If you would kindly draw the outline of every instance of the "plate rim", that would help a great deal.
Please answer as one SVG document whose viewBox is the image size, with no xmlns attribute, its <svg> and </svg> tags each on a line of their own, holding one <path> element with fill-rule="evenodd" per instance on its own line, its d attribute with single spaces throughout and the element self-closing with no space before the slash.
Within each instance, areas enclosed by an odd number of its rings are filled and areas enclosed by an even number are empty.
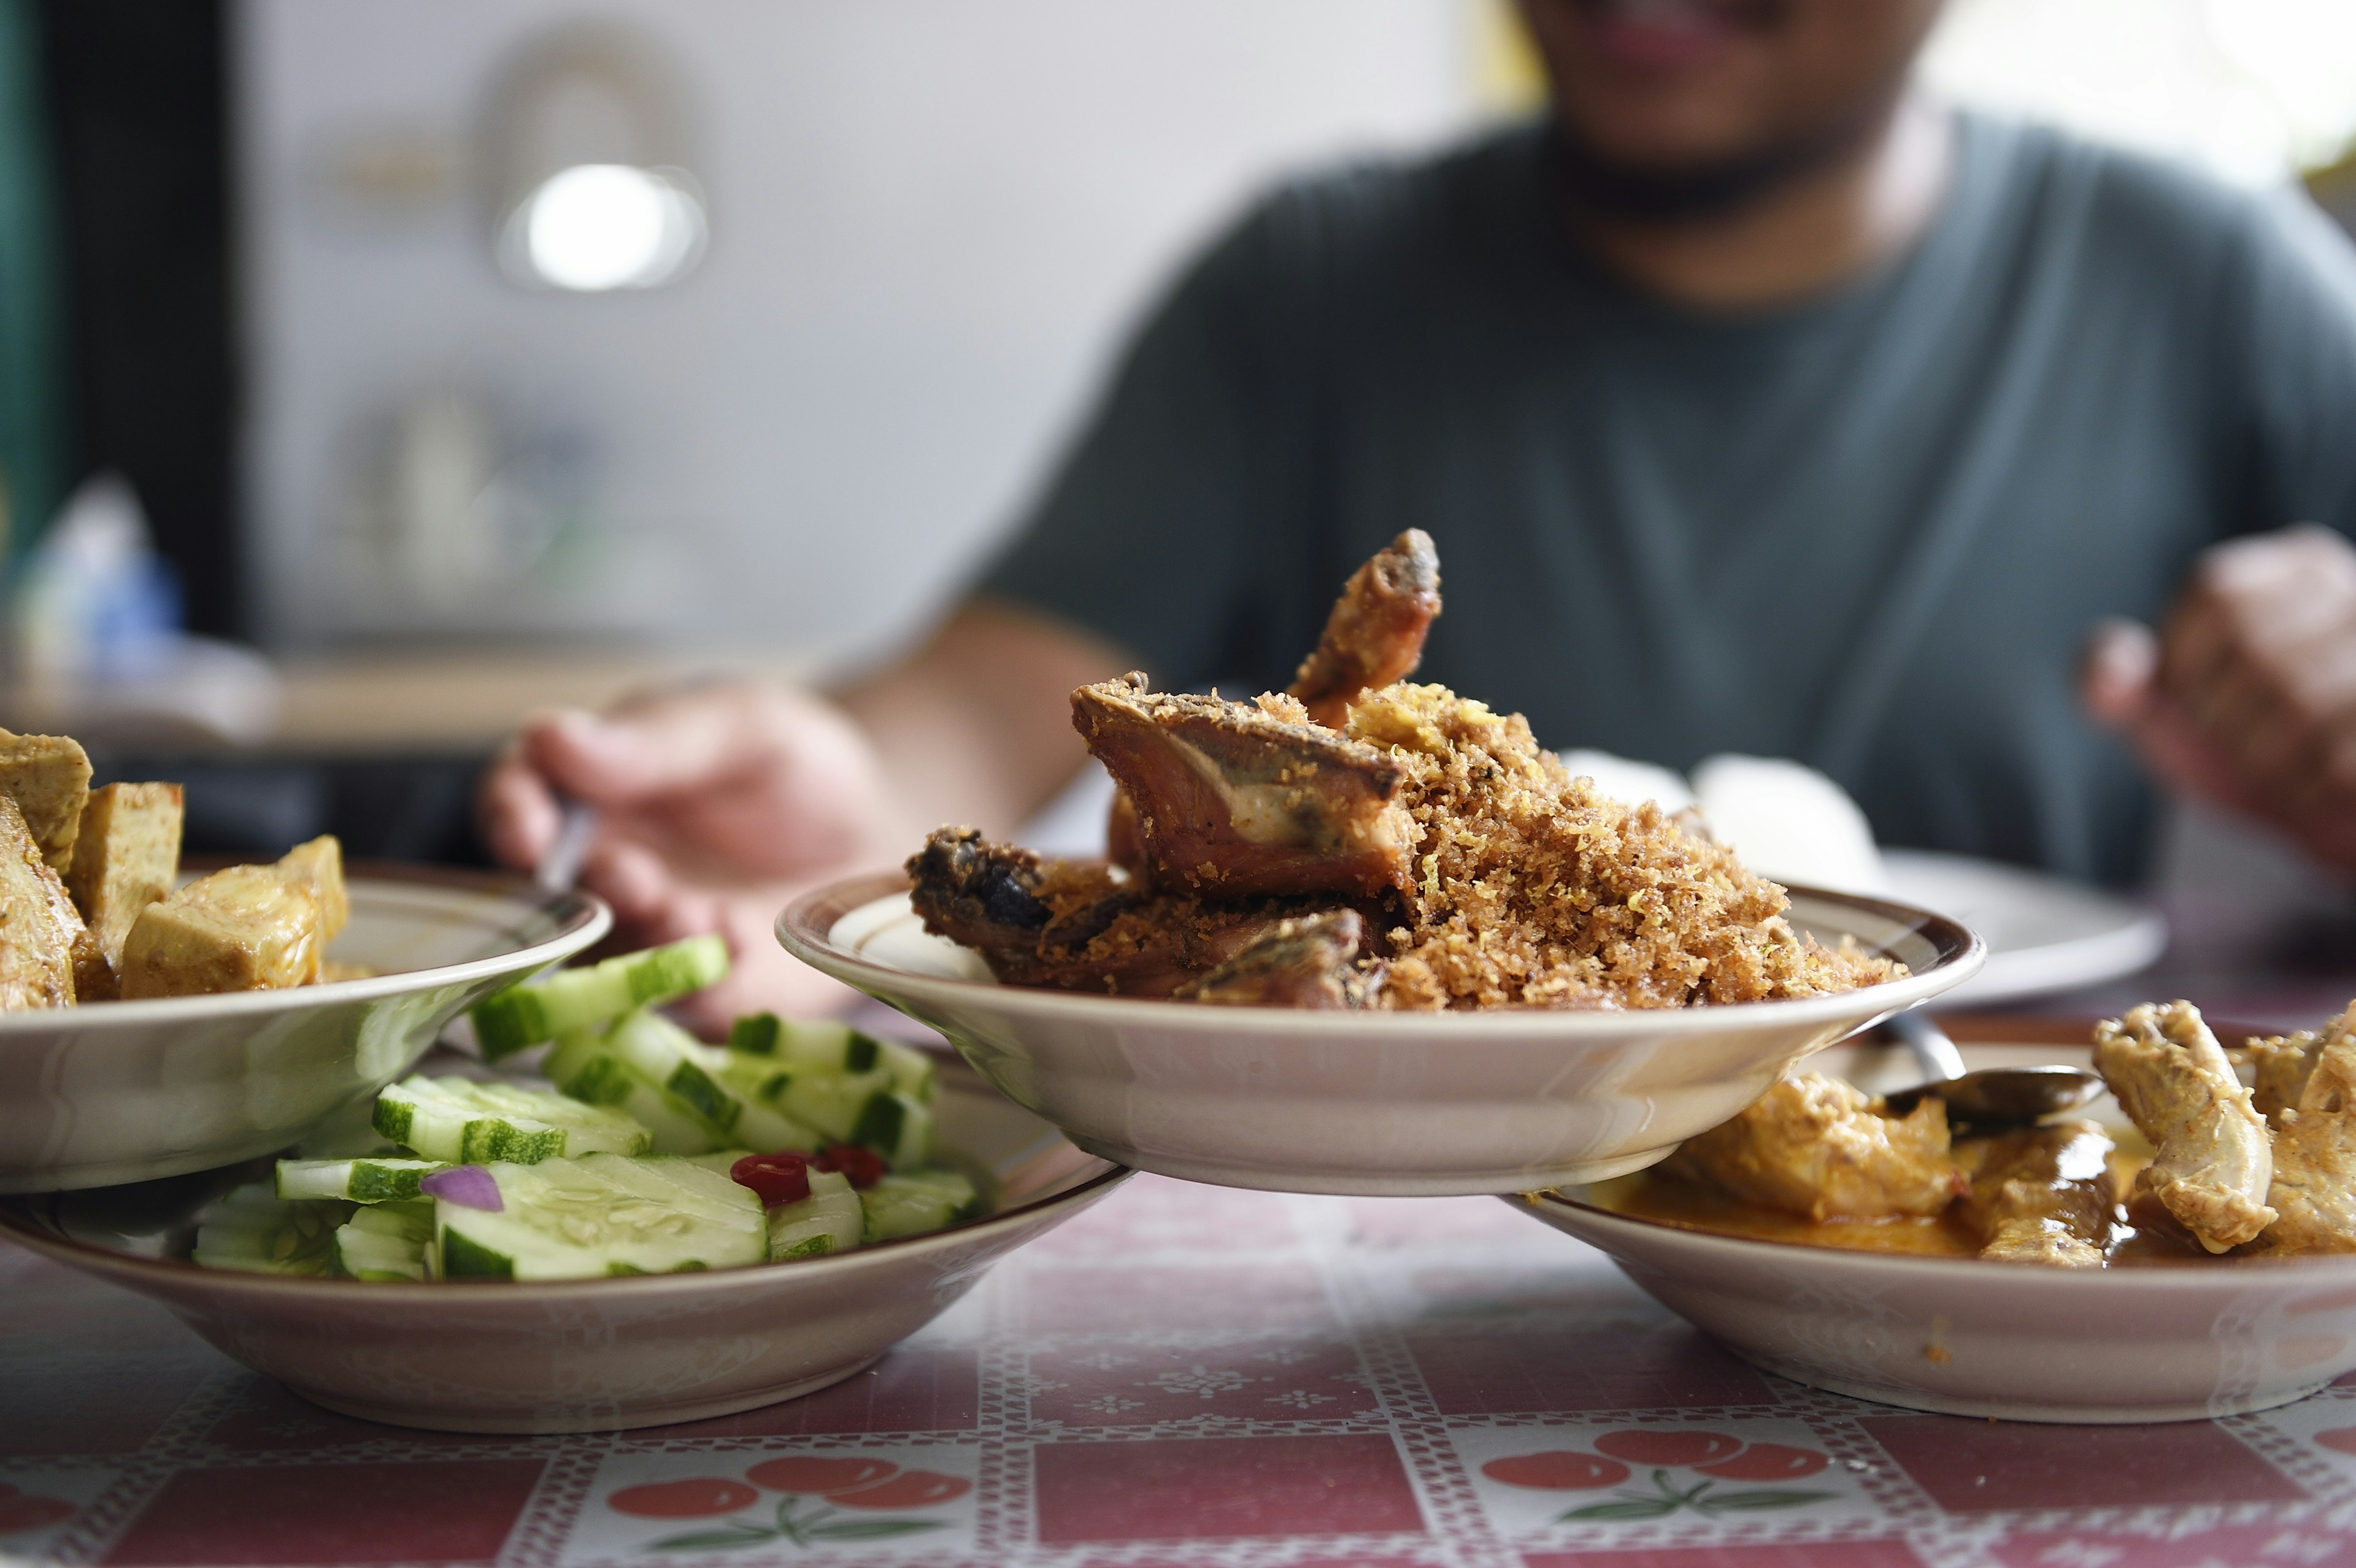
<svg viewBox="0 0 2356 1568">
<path fill-rule="evenodd" d="M 835 919 L 910 886 L 905 870 L 845 877 L 798 895 L 776 917 L 774 929 L 780 944 L 798 959 L 896 1008 L 886 991 L 948 1007 L 983 1005 L 1071 1021 L 1090 1021 L 1116 1028 L 1154 1019 L 1183 1033 L 1224 1034 L 1241 1019 L 1258 1029 L 1306 1035 L 1353 1034 L 1414 1035 L 1440 1027 L 1488 1038 L 1614 1036 L 1637 1027 L 1660 1035 L 1708 1034 L 1772 1022 L 1796 1026 L 1858 1017 L 1883 1019 L 1945 992 L 1980 971 L 1988 952 L 1978 933 L 1950 917 L 1897 901 L 1804 886 L 1786 888 L 1793 898 L 1857 907 L 1923 934 L 1944 953 L 1939 964 L 1905 978 L 1826 996 L 1711 1006 L 1594 1010 L 1504 1008 L 1482 1011 L 1326 1011 L 1263 1007 L 1189 1008 L 1158 998 L 1091 995 L 918 974 L 884 965 L 834 945 L 830 936 Z M 821 926 L 818 916 L 840 904 Z"/>
<path fill-rule="evenodd" d="M 1995 874 L 2008 880 L 2055 884 L 2077 897 L 2112 904 L 2123 919 L 2105 932 L 2025 948 L 1990 947 L 1987 962 L 1979 974 L 1958 987 L 1955 1006 L 1987 1007 L 2113 983 L 2143 972 L 2165 955 L 2171 933 L 2166 916 L 2106 889 L 2038 868 L 1951 851 L 1894 846 L 1882 849 L 1885 868 L 1894 871 L 1907 861 L 1966 870 L 1975 875 Z M 2056 976 L 2045 972 L 2058 955 L 2072 952 L 2086 955 L 2071 974 Z M 2025 964 L 2030 967 L 2027 976 L 2015 976 L 2013 969 Z"/>
</svg>

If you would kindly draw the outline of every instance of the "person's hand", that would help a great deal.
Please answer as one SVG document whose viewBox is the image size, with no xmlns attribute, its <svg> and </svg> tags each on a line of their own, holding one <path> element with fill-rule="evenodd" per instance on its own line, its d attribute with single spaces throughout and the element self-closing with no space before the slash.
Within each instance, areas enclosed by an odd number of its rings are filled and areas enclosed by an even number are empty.
<svg viewBox="0 0 2356 1568">
<path fill-rule="evenodd" d="M 2083 699 L 2097 720 L 2124 735 L 2161 782 L 2276 827 L 2329 866 L 2356 870 L 2356 549 L 2336 532 L 2303 526 L 2221 544 L 2201 554 L 2165 625 L 2158 633 L 2131 621 L 2105 621 L 2091 639 L 2081 677 Z"/>
<path fill-rule="evenodd" d="M 562 709 L 530 720 L 484 779 L 478 804 L 487 844 L 502 864 L 528 870 L 549 850 L 559 832 L 561 795 L 596 807 L 599 817 L 580 880 L 614 906 L 618 939 L 634 947 L 717 931 L 727 938 L 734 961 L 729 979 L 681 1005 L 688 1023 L 710 1033 L 745 1010 L 827 1011 L 848 1002 L 852 993 L 787 955 L 771 932 L 775 916 L 798 891 L 836 875 L 896 860 L 881 766 L 863 731 L 834 704 L 780 686 L 751 682 L 712 685 L 639 699 L 602 715 Z"/>
</svg>

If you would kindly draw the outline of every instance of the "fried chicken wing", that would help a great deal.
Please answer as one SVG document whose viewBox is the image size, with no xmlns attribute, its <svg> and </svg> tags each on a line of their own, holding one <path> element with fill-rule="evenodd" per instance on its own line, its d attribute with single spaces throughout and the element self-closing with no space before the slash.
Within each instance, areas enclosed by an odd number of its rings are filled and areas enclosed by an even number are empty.
<svg viewBox="0 0 2356 1568">
<path fill-rule="evenodd" d="M 2076 1122 L 2025 1128 L 1988 1137 L 1966 1139 L 1955 1146 L 1955 1158 L 1969 1179 L 1970 1188 L 1959 1205 L 1959 1215 L 1982 1237 L 1982 1258 L 2065 1267 L 2104 1267 L 2117 1196 L 2107 1159 L 2115 1145 L 2095 1123 Z"/>
<path fill-rule="evenodd" d="M 1363 973 L 1356 965 L 1364 940 L 1364 923 L 1356 912 L 1345 910 L 1282 922 L 1228 961 L 1176 989 L 1174 999 L 1225 1005 L 1264 1006 L 1327 1010 L 1365 1008 L 1380 976 Z"/>
<path fill-rule="evenodd" d="M 2104 1021 L 2095 1029 L 2094 1064 L 2125 1112 L 2158 1151 L 2153 1161 L 2136 1179 L 2129 1212 L 2155 1202 L 2213 1254 L 2254 1239 L 2277 1215 L 2265 1201 L 2275 1168 L 2267 1128 L 2198 1009 L 2188 1002 L 2137 1005 L 2119 1019 Z"/>
<path fill-rule="evenodd" d="M 1002 983 L 1129 996 L 1164 997 L 1236 958 L 1298 917 L 1324 912 L 1302 901 L 1262 900 L 1213 906 L 1191 897 L 1153 891 L 1124 880 L 1105 866 L 1045 859 L 1019 848 L 988 842 L 973 828 L 943 827 L 907 862 L 914 907 L 928 930 L 978 950 Z"/>
<path fill-rule="evenodd" d="M 1358 569 L 1333 609 L 1317 647 L 1301 666 L 1288 693 L 1302 703 L 1312 722 L 1340 730 L 1353 703 L 1364 693 L 1404 679 L 1418 667 L 1427 634 L 1441 607 L 1438 558 L 1433 540 L 1420 529 L 1409 528 Z"/>
<path fill-rule="evenodd" d="M 2300 1053 L 2306 1068 L 2294 1104 L 2278 1110 L 2273 1145 L 2273 1168 L 2267 1200 L 2278 1216 L 2257 1238 L 2253 1250 L 2286 1254 L 2356 1253 L 2356 1005 L 2315 1035 L 2305 1035 L 2309 1046 Z"/>
<path fill-rule="evenodd" d="M 1812 1073 L 1785 1077 L 1739 1116 L 1683 1144 L 1661 1168 L 1709 1185 L 1740 1200 L 1818 1221 L 1938 1214 L 1967 1187 L 1952 1157 L 1943 1103 L 1927 1096 L 1904 1118 L 1888 1116 L 1880 1101 L 1836 1078 Z"/>
<path fill-rule="evenodd" d="M 1309 722 L 1297 701 L 1269 697 L 1253 705 L 1202 696 L 1150 694 L 1142 674 L 1079 688 L 1073 696 L 1075 726 L 1135 807 L 1139 848 L 1156 885 L 1230 899 L 1264 894 L 1376 895 L 1408 885 L 1413 826 L 1395 800 L 1404 773 L 1380 749 Z"/>
</svg>

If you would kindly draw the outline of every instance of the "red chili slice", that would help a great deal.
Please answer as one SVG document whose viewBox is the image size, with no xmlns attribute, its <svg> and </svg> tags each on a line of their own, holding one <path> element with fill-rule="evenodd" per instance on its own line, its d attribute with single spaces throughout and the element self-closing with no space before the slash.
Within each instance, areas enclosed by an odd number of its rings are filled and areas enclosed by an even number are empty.
<svg viewBox="0 0 2356 1568">
<path fill-rule="evenodd" d="M 890 1479 L 900 1468 L 893 1462 L 869 1457 L 785 1456 L 758 1463 L 746 1470 L 746 1477 L 763 1488 L 787 1493 L 817 1495 L 869 1486 Z"/>
<path fill-rule="evenodd" d="M 827 1500 L 840 1507 L 871 1509 L 890 1509 L 928 1507 L 953 1499 L 972 1489 L 973 1482 L 965 1478 L 934 1472 L 906 1471 L 881 1483 L 851 1491 L 830 1491 Z"/>
<path fill-rule="evenodd" d="M 1815 1474 L 1828 1467 L 1829 1456 L 1815 1451 L 1773 1444 L 1756 1444 L 1734 1457 L 1692 1467 L 1700 1473 L 1729 1479 L 1751 1480 L 1773 1480 L 1794 1479 Z"/>
<path fill-rule="evenodd" d="M 803 1201 L 811 1194 L 807 1174 L 812 1161 L 799 1152 L 781 1151 L 776 1153 L 750 1155 L 734 1162 L 730 1168 L 730 1179 L 755 1191 L 766 1208 Z"/>
<path fill-rule="evenodd" d="M 816 1168 L 843 1175 L 854 1189 L 865 1189 L 873 1186 L 888 1169 L 886 1163 L 872 1151 L 862 1147 L 838 1143 L 830 1145 L 810 1163 Z"/>
<path fill-rule="evenodd" d="M 1674 1429 L 1643 1429 L 1611 1432 L 1594 1441 L 1597 1450 L 1632 1464 L 1669 1467 L 1697 1466 L 1730 1457 L 1744 1446 L 1734 1437 L 1714 1432 Z"/>
<path fill-rule="evenodd" d="M 1574 1490 L 1612 1486 L 1627 1479 L 1631 1473 L 1626 1464 L 1578 1451 L 1547 1451 L 1494 1459 L 1482 1467 L 1483 1474 L 1504 1484 L 1532 1488 Z"/>
<path fill-rule="evenodd" d="M 752 1488 L 727 1478 L 700 1477 L 626 1488 L 610 1496 L 607 1506 L 623 1514 L 648 1519 L 673 1519 L 701 1517 L 731 1512 L 756 1500 L 759 1494 Z"/>
</svg>

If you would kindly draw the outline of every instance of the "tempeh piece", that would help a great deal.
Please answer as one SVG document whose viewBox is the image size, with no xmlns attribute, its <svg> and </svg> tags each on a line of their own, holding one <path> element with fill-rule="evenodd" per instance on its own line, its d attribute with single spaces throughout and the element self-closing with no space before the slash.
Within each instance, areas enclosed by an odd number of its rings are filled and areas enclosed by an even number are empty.
<svg viewBox="0 0 2356 1568">
<path fill-rule="evenodd" d="M 59 880 L 47 863 L 14 798 L 0 793 L 0 1012 L 73 1007 L 78 998 L 76 937 L 86 934 Z"/>
<path fill-rule="evenodd" d="M 124 942 L 142 910 L 169 895 L 176 881 L 184 816 L 182 786 L 164 783 L 115 784 L 92 791 L 84 808 L 66 880 L 112 972 L 120 971 Z"/>
<path fill-rule="evenodd" d="M 16 799 L 28 830 L 50 869 L 62 874 L 69 867 L 91 777 L 91 767 L 81 746 L 70 738 L 17 734 L 0 729 L 0 791 Z"/>
</svg>

